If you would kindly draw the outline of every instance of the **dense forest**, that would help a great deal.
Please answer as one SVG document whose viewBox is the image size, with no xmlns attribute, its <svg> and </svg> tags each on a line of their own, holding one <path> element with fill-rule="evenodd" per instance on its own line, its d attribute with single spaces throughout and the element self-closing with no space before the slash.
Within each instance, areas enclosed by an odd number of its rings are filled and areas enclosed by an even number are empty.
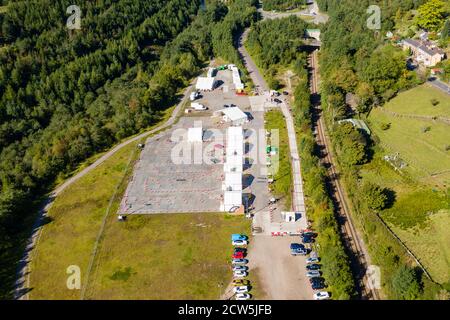
<svg viewBox="0 0 450 320">
<path fill-rule="evenodd" d="M 312 132 L 312 113 L 310 99 L 310 93 L 308 67 L 303 39 L 305 30 L 309 25 L 298 17 L 292 16 L 287 18 L 262 21 L 254 25 L 247 39 L 246 46 L 256 63 L 261 69 L 270 87 L 278 90 L 283 86 L 277 78 L 284 76 L 280 74 L 288 69 L 295 74 L 294 80 L 295 86 L 293 94 L 295 98 L 292 107 L 299 140 L 299 150 L 302 161 L 302 169 L 308 214 L 308 218 L 318 233 L 317 242 L 320 246 L 319 252 L 321 259 L 323 276 L 334 299 L 350 299 L 356 297 L 355 284 L 350 267 L 350 262 L 342 243 L 337 222 L 334 216 L 334 206 L 328 195 L 325 182 L 326 172 L 320 163 L 317 153 L 317 149 Z"/>
<path fill-rule="evenodd" d="M 29 227 L 45 193 L 50 190 L 56 178 L 62 179 L 82 161 L 99 151 L 104 150 L 120 140 L 145 129 L 161 119 L 161 111 L 175 103 L 178 91 L 187 85 L 191 78 L 204 67 L 206 62 L 215 54 L 232 61 L 238 56 L 234 46 L 235 37 L 243 27 L 249 25 L 256 17 L 255 1 L 239 0 L 227 7 L 219 1 L 209 1 L 206 9 L 199 9 L 201 0 L 100 0 L 81 4 L 81 30 L 69 30 L 66 26 L 68 1 L 33 0 L 25 2 L 10 2 L 6 11 L 0 15 L 0 155 L 0 267 L 1 297 L 11 297 L 11 285 L 15 279 L 15 266 L 22 253 L 24 242 L 29 233 Z"/>
</svg>

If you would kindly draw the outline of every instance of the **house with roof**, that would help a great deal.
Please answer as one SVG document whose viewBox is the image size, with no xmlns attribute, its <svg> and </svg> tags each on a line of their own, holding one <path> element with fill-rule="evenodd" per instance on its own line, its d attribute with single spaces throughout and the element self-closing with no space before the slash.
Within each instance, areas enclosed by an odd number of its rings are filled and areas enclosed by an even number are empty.
<svg viewBox="0 0 450 320">
<path fill-rule="evenodd" d="M 423 41 L 425 40 L 420 41 L 412 39 L 405 39 L 402 43 L 403 49 L 406 50 L 406 49 L 411 50 L 414 57 L 419 63 L 423 63 L 427 67 L 433 67 L 440 62 L 445 59 L 445 52 L 430 41 Z"/>
</svg>

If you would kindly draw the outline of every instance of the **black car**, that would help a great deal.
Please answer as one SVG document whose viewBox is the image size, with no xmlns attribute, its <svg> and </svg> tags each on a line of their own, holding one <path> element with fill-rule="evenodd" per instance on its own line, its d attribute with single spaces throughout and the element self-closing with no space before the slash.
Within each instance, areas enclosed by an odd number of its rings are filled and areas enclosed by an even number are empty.
<svg viewBox="0 0 450 320">
<path fill-rule="evenodd" d="M 316 233 L 312 232 L 304 232 L 302 235 L 302 237 L 309 237 L 314 238 L 318 235 Z"/>
<path fill-rule="evenodd" d="M 302 236 L 302 239 L 303 243 L 313 243 L 315 241 L 313 237 L 309 236 Z"/>
<path fill-rule="evenodd" d="M 234 248 L 234 253 L 241 252 L 246 253 L 246 249 L 244 248 Z"/>
<path fill-rule="evenodd" d="M 317 290 L 322 289 L 326 287 L 324 281 L 320 281 L 322 280 L 318 281 L 315 281 L 311 282 L 311 286 L 313 290 Z M 315 279 L 314 277 L 313 279 Z"/>
<path fill-rule="evenodd" d="M 312 284 L 316 282 L 323 282 L 325 281 L 324 278 L 323 278 L 319 276 L 315 277 L 309 278 L 310 283 Z"/>
<path fill-rule="evenodd" d="M 283 102 L 279 99 L 275 98 L 274 101 L 277 103 L 281 103 Z"/>
<path fill-rule="evenodd" d="M 321 266 L 318 264 L 310 264 L 306 266 L 306 269 L 310 271 L 313 270 L 320 270 Z"/>
</svg>

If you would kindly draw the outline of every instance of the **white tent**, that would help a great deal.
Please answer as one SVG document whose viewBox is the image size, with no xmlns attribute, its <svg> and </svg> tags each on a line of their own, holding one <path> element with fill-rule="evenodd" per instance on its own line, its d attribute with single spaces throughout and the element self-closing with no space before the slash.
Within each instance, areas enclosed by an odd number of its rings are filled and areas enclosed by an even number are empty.
<svg viewBox="0 0 450 320">
<path fill-rule="evenodd" d="M 241 164 L 225 163 L 224 164 L 224 172 L 227 173 L 235 173 L 237 172 L 242 173 L 243 169 L 243 166 Z"/>
<path fill-rule="evenodd" d="M 240 191 L 225 191 L 224 195 L 224 199 L 223 206 L 224 211 L 228 212 L 234 208 L 242 206 L 242 192 Z"/>
<path fill-rule="evenodd" d="M 216 70 L 215 68 L 209 68 L 207 73 L 207 77 L 209 77 L 209 78 L 213 77 Z"/>
<path fill-rule="evenodd" d="M 197 127 L 195 128 L 188 128 L 188 142 L 202 142 L 203 140 L 203 131 L 202 127 Z"/>
<path fill-rule="evenodd" d="M 225 163 L 228 164 L 238 166 L 243 166 L 243 159 L 242 155 L 236 154 L 227 154 Z"/>
<path fill-rule="evenodd" d="M 243 131 L 242 127 L 238 126 L 240 127 L 229 127 L 227 131 L 227 149 L 226 147 L 227 154 L 234 154 L 242 156 L 243 154 L 244 144 Z"/>
<path fill-rule="evenodd" d="M 213 77 L 199 77 L 196 84 L 196 89 L 199 90 L 206 91 L 210 91 L 214 89 L 216 83 L 216 79 Z"/>
<path fill-rule="evenodd" d="M 225 179 L 223 185 L 225 191 L 242 191 L 242 172 L 230 172 L 225 174 Z"/>
<path fill-rule="evenodd" d="M 223 115 L 223 117 L 224 121 L 229 122 L 230 122 L 234 125 L 241 125 L 245 123 L 248 119 L 247 115 L 239 108 L 237 107 L 229 107 L 231 108 L 227 108 L 220 110 Z"/>
</svg>

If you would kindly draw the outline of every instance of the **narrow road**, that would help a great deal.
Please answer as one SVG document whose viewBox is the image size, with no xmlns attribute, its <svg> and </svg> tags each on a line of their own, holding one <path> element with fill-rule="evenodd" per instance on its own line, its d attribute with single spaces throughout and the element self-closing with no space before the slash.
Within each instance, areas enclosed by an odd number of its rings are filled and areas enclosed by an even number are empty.
<svg viewBox="0 0 450 320">
<path fill-rule="evenodd" d="M 60 194 L 67 188 L 106 161 L 117 152 L 131 143 L 138 141 L 156 132 L 167 128 L 173 125 L 176 121 L 178 115 L 184 104 L 189 97 L 189 93 L 192 88 L 192 84 L 187 88 L 185 89 L 183 98 L 174 109 L 169 119 L 164 123 L 150 130 L 129 139 L 117 145 L 102 156 L 93 163 L 66 181 L 51 192 L 40 211 L 32 228 L 32 232 L 25 248 L 25 252 L 18 265 L 17 276 L 14 293 L 14 299 L 24 300 L 28 300 L 28 293 L 30 289 L 30 262 L 33 256 L 33 250 L 38 244 L 47 213 L 56 197 Z"/>
<path fill-rule="evenodd" d="M 443 82 L 436 78 L 430 78 L 428 81 L 429 84 L 438 89 L 450 95 L 450 85 L 447 84 Z"/>
<path fill-rule="evenodd" d="M 360 235 L 355 227 L 350 214 L 347 195 L 341 185 L 339 178 L 339 173 L 335 165 L 334 157 L 332 153 L 331 142 L 327 133 L 326 126 L 323 119 L 318 88 L 319 77 L 318 68 L 317 49 L 310 56 L 311 80 L 311 91 L 313 99 L 313 106 L 315 115 L 314 124 L 317 129 L 316 142 L 322 150 L 322 164 L 328 169 L 329 183 L 328 189 L 332 192 L 332 197 L 345 245 L 352 261 L 352 269 L 357 282 L 357 289 L 360 294 L 360 298 L 364 299 L 379 300 L 380 298 L 378 291 L 371 284 L 366 271 L 370 263 L 370 258 L 366 247 Z"/>
<path fill-rule="evenodd" d="M 255 235 L 249 249 L 249 262 L 250 272 L 254 272 L 258 271 L 260 281 L 259 285 L 262 287 L 267 299 L 285 300 L 305 300 L 312 299 L 314 292 L 306 276 L 306 257 L 294 257 L 290 255 L 289 244 L 293 241 L 291 237 L 283 237 L 279 238 L 266 235 Z M 290 112 L 287 102 L 283 101 L 280 105 L 281 110 L 285 119 L 288 136 L 290 152 L 293 181 L 293 186 L 292 203 L 294 211 L 299 211 L 303 213 L 301 219 L 302 227 L 306 228 L 307 220 L 303 194 L 303 184 L 297 145 L 296 133 L 293 118 Z M 238 50 L 245 66 L 253 82 L 259 91 L 269 91 L 270 89 L 262 75 L 251 57 L 245 48 L 244 44 L 249 32 L 248 28 L 240 38 L 238 44 Z M 267 211 L 266 215 L 270 215 Z"/>
<path fill-rule="evenodd" d="M 293 192 L 292 203 L 294 211 L 305 212 L 303 189 L 303 183 L 301 173 L 300 159 L 298 152 L 296 134 L 293 118 L 287 103 L 282 96 L 283 101 L 280 105 L 281 110 L 285 119 L 288 135 L 292 169 L 293 181 Z M 245 66 L 256 87 L 260 90 L 265 91 L 269 91 L 270 89 L 262 75 L 244 46 L 245 41 L 248 35 L 250 29 L 247 29 L 240 38 L 238 50 L 244 62 L 244 66 Z M 306 213 L 304 217 L 306 228 Z"/>
</svg>

